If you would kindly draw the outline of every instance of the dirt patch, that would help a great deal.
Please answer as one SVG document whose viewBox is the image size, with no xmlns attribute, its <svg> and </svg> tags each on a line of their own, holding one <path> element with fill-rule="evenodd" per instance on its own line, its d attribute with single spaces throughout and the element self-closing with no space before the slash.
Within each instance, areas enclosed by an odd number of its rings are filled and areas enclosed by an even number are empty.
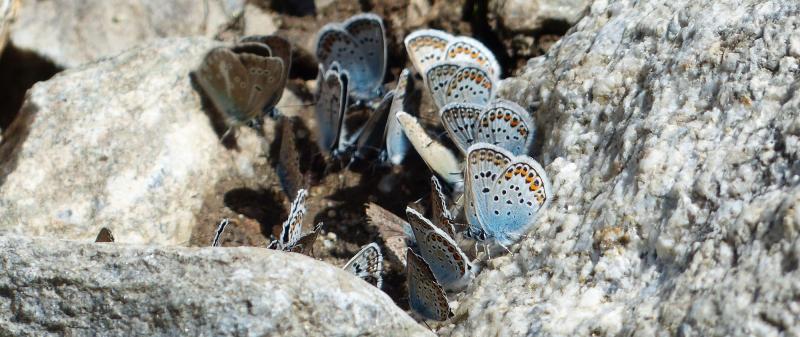
<svg viewBox="0 0 800 337">
<path fill-rule="evenodd" d="M 323 233 L 316 242 L 313 251 L 314 258 L 342 267 L 362 246 L 381 239 L 368 226 L 364 209 L 366 203 L 373 202 L 405 218 L 404 211 L 408 204 L 421 199 L 424 207 L 428 206 L 430 171 L 412 148 L 402 166 L 391 168 L 378 167 L 369 162 L 346 167 L 347 161 L 336 163 L 326 162 L 314 141 L 315 127 L 313 106 L 294 108 L 299 121 L 296 131 L 302 168 L 309 181 L 305 230 L 309 230 L 318 222 L 324 222 Z M 314 12 L 305 7 L 297 8 L 275 1 L 254 1 L 262 8 L 279 12 L 277 34 L 287 38 L 294 43 L 294 56 L 288 88 L 307 103 L 313 103 L 313 81 L 307 81 L 316 78 L 317 64 L 312 52 L 318 30 L 327 23 L 340 21 L 364 11 L 375 12 L 384 18 L 388 42 L 388 67 L 385 81 L 391 88 L 403 67 L 412 67 L 405 54 L 403 38 L 413 30 L 424 27 L 443 29 L 455 34 L 476 36 L 495 52 L 506 75 L 512 74 L 527 61 L 528 56 L 542 52 L 554 41 L 554 33 L 524 43 L 532 50 L 522 53 L 509 53 L 506 48 L 515 44 L 493 31 L 486 22 L 485 1 L 468 0 L 456 1 L 437 1 L 419 18 L 408 18 L 413 1 L 372 1 L 342 0 Z M 194 231 L 190 245 L 209 246 L 219 219 L 226 217 L 233 219 L 222 239 L 222 246 L 264 246 L 272 236 L 277 237 L 282 223 L 286 218 L 291 200 L 283 193 L 275 171 L 276 161 L 270 158 L 267 165 L 256 168 L 256 174 L 264 178 L 260 186 L 240 186 L 234 178 L 220 184 L 217 189 L 220 197 L 209 198 L 206 209 L 213 210 L 201 221 L 204 225 Z M 421 92 L 422 82 L 417 80 L 417 91 L 421 101 L 419 115 L 423 123 L 437 132 L 444 144 L 449 142 L 440 127 L 431 99 Z M 395 269 L 390 269 L 384 276 L 384 289 L 402 308 L 408 308 L 404 285 L 405 277 Z M 263 129 L 271 158 L 277 158 L 280 141 L 276 123 L 267 122 Z"/>
</svg>

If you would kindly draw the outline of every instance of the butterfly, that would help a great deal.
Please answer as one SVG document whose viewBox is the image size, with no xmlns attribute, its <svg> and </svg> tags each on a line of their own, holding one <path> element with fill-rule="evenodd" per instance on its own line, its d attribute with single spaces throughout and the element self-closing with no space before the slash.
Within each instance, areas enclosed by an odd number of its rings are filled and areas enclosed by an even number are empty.
<svg viewBox="0 0 800 337">
<path fill-rule="evenodd" d="M 284 117 L 281 121 L 281 140 L 279 154 L 279 160 L 276 167 L 276 171 L 280 182 L 283 189 L 289 198 L 294 199 L 297 191 L 305 187 L 305 178 L 300 169 L 300 165 L 299 152 L 296 143 L 294 128 L 294 121 L 288 117 Z"/>
<path fill-rule="evenodd" d="M 493 78 L 498 78 L 501 74 L 501 68 L 494 55 L 487 47 L 480 42 L 472 38 L 464 36 L 455 36 L 439 30 L 432 29 L 416 30 L 409 35 L 403 40 L 410 59 L 419 73 L 425 75 L 432 65 L 440 61 L 463 61 L 475 64 L 483 68 Z"/>
<path fill-rule="evenodd" d="M 430 66 L 425 74 L 426 86 L 438 109 L 442 108 L 449 103 L 472 103 L 482 105 L 488 104 L 494 94 L 496 80 L 492 78 L 486 70 L 477 65 L 461 61 L 440 61 Z"/>
<path fill-rule="evenodd" d="M 446 203 L 446 199 L 441 185 L 438 179 L 435 175 L 431 175 L 431 205 L 432 223 L 451 238 L 455 238 L 455 221 L 448 208 Z"/>
<path fill-rule="evenodd" d="M 306 255 L 312 248 L 318 234 L 321 230 L 323 224 L 318 222 L 313 231 L 302 235 L 302 226 L 303 220 L 306 210 L 304 205 L 307 194 L 306 189 L 302 189 L 297 192 L 297 195 L 291 206 L 288 218 L 283 224 L 280 236 L 277 240 L 273 240 L 266 248 L 285 251 L 298 252 Z"/>
<path fill-rule="evenodd" d="M 539 211 L 546 207 L 552 198 L 552 188 L 545 171 L 539 163 L 525 155 L 515 156 L 510 152 L 498 146 L 486 143 L 477 143 L 468 148 L 465 175 L 465 212 L 469 225 L 466 235 L 479 241 L 491 240 L 505 247 L 520 237 L 534 224 Z"/>
<path fill-rule="evenodd" d="M 377 243 L 372 243 L 365 246 L 347 262 L 343 269 L 361 278 L 378 288 L 382 286 L 383 257 Z"/>
<path fill-rule="evenodd" d="M 469 147 L 478 142 L 484 142 L 500 146 L 517 155 L 527 153 L 534 139 L 535 126 L 533 118 L 524 108 L 511 101 L 500 99 L 495 99 L 488 105 L 484 105 L 465 103 L 449 103 L 441 109 L 440 114 L 443 125 L 451 138 L 465 156 Z"/>
<path fill-rule="evenodd" d="M 404 159 L 409 147 L 409 142 L 402 130 L 396 118 L 397 113 L 401 111 L 412 111 L 409 93 L 413 91 L 413 80 L 408 69 L 404 69 L 399 77 L 397 86 L 386 94 L 366 123 L 359 138 L 354 157 L 358 159 L 366 159 L 376 155 L 381 163 L 388 163 L 392 165 L 399 165 Z"/>
<path fill-rule="evenodd" d="M 272 110 L 273 106 L 267 105 L 276 103 L 283 91 L 287 74 L 283 74 L 286 68 L 281 57 L 273 56 L 269 46 L 263 43 L 251 42 L 245 42 L 229 47 L 219 47 L 211 49 L 207 54 L 194 76 L 202 90 L 208 97 L 214 106 L 225 118 L 227 124 L 232 127 L 254 121 L 262 116 L 264 110 Z"/>
<path fill-rule="evenodd" d="M 419 123 L 418 119 L 402 111 L 397 113 L 397 119 L 409 141 L 431 170 L 441 177 L 450 185 L 456 185 L 462 182 L 460 163 L 453 152 L 440 143 L 432 139 L 425 130 Z"/>
<path fill-rule="evenodd" d="M 416 246 L 413 242 L 413 232 L 408 222 L 378 205 L 373 203 L 368 203 L 365 212 L 368 218 L 368 223 L 372 226 L 376 228 L 387 249 L 388 255 L 391 260 L 403 266 L 406 266 L 405 253 L 406 248 Z"/>
<path fill-rule="evenodd" d="M 411 225 L 420 254 L 430 267 L 438 282 L 447 290 L 456 290 L 464 287 L 470 282 L 473 276 L 473 267 L 466 255 L 458 246 L 452 237 L 434 225 L 420 213 L 409 207 L 406 212 L 410 226 Z"/>
<path fill-rule="evenodd" d="M 375 14 L 367 13 L 353 16 L 342 23 L 330 23 L 324 26 L 319 32 L 316 46 L 316 54 L 317 58 L 324 68 L 329 68 L 333 62 L 337 62 L 349 73 L 351 80 L 350 94 L 357 101 L 368 101 L 380 97 L 382 93 L 382 85 L 387 63 L 387 50 L 384 25 L 381 18 Z"/>
<path fill-rule="evenodd" d="M 281 89 L 266 103 L 262 109 L 263 113 L 274 118 L 280 114 L 276 106 L 280 99 L 288 81 L 292 58 L 292 54 L 291 43 L 284 38 L 276 35 L 255 35 L 242 38 L 239 42 L 246 43 L 252 42 L 261 43 L 269 47 L 272 56 L 280 58 L 283 63 L 283 68 L 279 86 Z"/>
<path fill-rule="evenodd" d="M 437 281 L 431 269 L 426 261 L 410 249 L 407 249 L 406 254 L 407 265 L 406 269 L 408 290 L 409 304 L 410 308 L 416 313 L 427 319 L 442 321 L 446 320 L 453 316 L 449 306 L 448 300 L 442 287 Z"/>
<path fill-rule="evenodd" d="M 319 77 L 317 81 L 317 103 L 315 107 L 317 127 L 320 132 L 317 138 L 319 147 L 324 151 L 334 156 L 346 150 L 349 146 L 347 136 L 343 134 L 344 124 L 344 119 L 348 104 L 347 88 L 349 84 L 349 76 L 347 71 L 341 70 L 338 62 L 333 62 L 327 70 L 320 63 L 319 68 Z"/>
<path fill-rule="evenodd" d="M 221 236 L 229 223 L 230 222 L 228 218 L 224 218 L 218 225 L 212 242 L 212 247 L 218 247 L 220 246 L 220 242 Z"/>
<path fill-rule="evenodd" d="M 112 243 L 115 241 L 114 237 L 109 229 L 105 227 L 104 227 L 102 228 L 101 228 L 95 240 L 96 243 Z"/>
</svg>

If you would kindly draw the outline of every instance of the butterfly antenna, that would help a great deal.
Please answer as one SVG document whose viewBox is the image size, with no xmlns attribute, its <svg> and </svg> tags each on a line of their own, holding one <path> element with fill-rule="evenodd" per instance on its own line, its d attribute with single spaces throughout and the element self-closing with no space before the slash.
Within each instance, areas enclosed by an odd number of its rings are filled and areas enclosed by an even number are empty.
<svg viewBox="0 0 800 337">
<path fill-rule="evenodd" d="M 434 332 L 435 332 L 427 323 L 424 319 L 423 321 L 422 321 L 425 326 L 430 330 Z"/>
</svg>

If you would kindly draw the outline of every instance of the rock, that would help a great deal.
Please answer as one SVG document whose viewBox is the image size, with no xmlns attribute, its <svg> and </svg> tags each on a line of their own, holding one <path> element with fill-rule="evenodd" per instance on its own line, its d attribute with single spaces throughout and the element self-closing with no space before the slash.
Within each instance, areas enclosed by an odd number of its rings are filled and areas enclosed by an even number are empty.
<svg viewBox="0 0 800 337">
<path fill-rule="evenodd" d="M 19 7 L 19 0 L 0 0 L 0 53 L 2 52 L 7 42 L 10 27 L 12 22 L 15 20 L 17 8 Z"/>
<path fill-rule="evenodd" d="M 574 25 L 582 16 L 590 1 L 585 0 L 489 0 L 489 11 L 492 17 L 499 21 L 499 25 L 504 31 L 514 33 L 529 33 L 550 28 L 549 25 L 555 22 L 561 22 L 569 26 Z"/>
<path fill-rule="evenodd" d="M 245 7 L 244 14 L 244 29 L 243 36 L 254 35 L 270 35 L 276 32 L 277 28 L 275 24 L 273 14 L 253 4 L 248 3 Z"/>
<path fill-rule="evenodd" d="M 19 10 L 18 18 L 11 28 L 11 41 L 17 48 L 31 51 L 50 60 L 56 65 L 63 68 L 70 68 L 103 57 L 112 56 L 139 44 L 159 38 L 200 35 L 212 37 L 219 33 L 233 18 L 240 14 L 244 6 L 244 0 L 209 0 L 205 1 L 187 0 L 166 1 L 150 0 L 132 2 L 125 0 L 103 0 L 81 1 L 55 0 L 51 1 L 25 1 Z"/>
<path fill-rule="evenodd" d="M 261 182 L 275 177 L 266 160 L 264 139 L 246 127 L 239 128 L 235 138 L 239 149 L 229 150 L 219 141 L 224 128 L 214 128 L 189 75 L 202 60 L 206 52 L 220 43 L 204 38 L 174 38 L 160 40 L 103 61 L 64 71 L 48 81 L 38 83 L 31 89 L 17 119 L 5 132 L 0 151 L 0 230 L 69 239 L 93 239 L 101 227 L 109 227 L 119 242 L 175 244 L 187 242 L 193 229 L 199 223 L 214 226 L 220 220 L 214 214 L 225 207 L 223 199 L 227 192 L 235 188 L 259 189 Z"/>
<path fill-rule="evenodd" d="M 538 126 L 536 156 L 549 173 L 557 198 L 539 219 L 529 238 L 511 248 L 516 254 L 491 260 L 458 303 L 455 326 L 438 331 L 444 335 L 561 336 L 565 335 L 628 336 L 779 336 L 800 334 L 800 269 L 800 186 L 800 129 L 798 84 L 800 5 L 796 2 L 751 0 L 660 0 L 643 2 L 634 0 L 594 1 L 587 15 L 544 56 L 530 60 L 522 76 L 506 80 L 500 94 L 533 110 Z"/>
<path fill-rule="evenodd" d="M 396 306 L 386 294 L 338 268 L 301 255 L 256 248 L 188 248 L 84 243 L 17 236 L 0 236 L 0 248 L 4 253 L 0 259 L 0 323 L 0 334 L 17 336 L 96 335 L 116 336 L 129 335 L 133 330 L 138 335 L 180 335 L 203 336 L 234 335 L 261 336 L 358 336 L 366 335 L 427 336 L 433 335 Z"/>
</svg>

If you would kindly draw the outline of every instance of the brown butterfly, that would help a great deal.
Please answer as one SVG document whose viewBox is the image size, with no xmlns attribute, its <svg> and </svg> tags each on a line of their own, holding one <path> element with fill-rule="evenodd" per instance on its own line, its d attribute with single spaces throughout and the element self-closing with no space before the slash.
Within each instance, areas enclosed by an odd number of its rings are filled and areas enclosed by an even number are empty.
<svg viewBox="0 0 800 337">
<path fill-rule="evenodd" d="M 226 119 L 227 124 L 231 127 L 241 125 L 261 117 L 264 111 L 272 111 L 275 105 L 281 96 L 288 77 L 287 64 L 282 57 L 288 57 L 284 55 L 274 55 L 269 45 L 259 42 L 249 42 L 245 41 L 230 47 L 218 47 L 209 51 L 202 63 L 195 73 L 195 77 L 199 85 L 215 107 Z M 288 58 L 292 57 L 289 51 Z"/>
</svg>

